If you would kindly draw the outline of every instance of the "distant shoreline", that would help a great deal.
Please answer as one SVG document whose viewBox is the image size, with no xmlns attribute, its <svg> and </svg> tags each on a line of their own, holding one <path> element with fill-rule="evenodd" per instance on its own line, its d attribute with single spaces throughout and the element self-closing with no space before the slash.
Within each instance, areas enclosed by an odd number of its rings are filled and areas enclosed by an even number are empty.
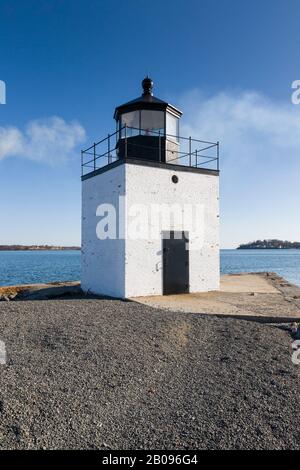
<svg viewBox="0 0 300 470">
<path fill-rule="evenodd" d="M 300 249 L 300 247 L 287 246 L 283 247 L 261 247 L 243 246 L 241 247 L 237 247 L 236 250 L 241 250 L 245 249 L 250 250 L 274 250 L 274 249 L 278 250 L 295 249 Z"/>
<path fill-rule="evenodd" d="M 77 246 L 58 246 L 38 245 L 0 245 L 0 251 L 57 251 L 76 250 L 80 250 L 81 248 Z"/>
<path fill-rule="evenodd" d="M 300 242 L 293 242 L 285 240 L 274 239 L 270 239 L 266 240 L 267 239 L 263 240 L 258 240 L 243 244 L 240 244 L 237 249 L 292 249 L 300 249 Z"/>
</svg>

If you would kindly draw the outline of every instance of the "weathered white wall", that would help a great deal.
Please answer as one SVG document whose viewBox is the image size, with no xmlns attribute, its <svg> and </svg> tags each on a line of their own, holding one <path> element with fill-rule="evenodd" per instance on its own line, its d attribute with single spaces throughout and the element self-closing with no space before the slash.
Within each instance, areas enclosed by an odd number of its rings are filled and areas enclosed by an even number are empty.
<svg viewBox="0 0 300 470">
<path fill-rule="evenodd" d="M 189 230 L 190 250 L 189 256 L 190 278 L 190 292 L 199 292 L 219 289 L 220 268 L 219 263 L 219 176 L 184 171 L 175 171 L 167 169 L 130 164 L 126 164 L 126 205 L 128 226 L 132 223 L 136 216 L 130 216 L 130 208 L 137 203 L 150 207 L 151 204 L 166 204 L 171 205 L 175 203 L 197 205 L 202 205 L 203 211 L 203 223 L 198 233 L 194 233 L 193 219 L 186 217 L 179 224 L 175 221 L 169 226 L 164 225 L 163 219 L 160 227 L 156 227 L 157 231 L 155 240 L 135 240 L 127 239 L 125 246 L 126 257 L 125 272 L 125 296 L 130 297 L 162 294 L 162 249 L 161 232 L 166 230 Z M 171 179 L 173 174 L 178 176 L 178 183 L 174 184 Z M 200 248 L 193 249 L 198 241 Z"/>
<path fill-rule="evenodd" d="M 125 166 L 124 164 L 105 172 L 83 181 L 82 184 L 82 244 L 81 267 L 81 284 L 84 291 L 116 297 L 125 297 L 124 270 L 125 248 L 125 241 L 121 239 L 109 240 L 101 240 L 97 238 L 96 231 L 96 226 L 100 219 L 96 214 L 97 207 L 103 203 L 113 204 L 118 210 L 119 196 L 124 196 L 125 190 Z"/>
<path fill-rule="evenodd" d="M 162 245 L 161 232 L 169 230 L 189 230 L 190 248 L 189 258 L 190 274 L 190 292 L 199 292 L 219 289 L 219 176 L 183 171 L 177 171 L 161 168 L 130 164 L 123 164 L 82 182 L 82 290 L 117 297 L 130 297 L 162 294 Z M 183 223 L 174 221 L 170 224 L 163 220 L 160 226 L 149 226 L 156 239 L 133 240 L 128 235 L 126 239 L 106 240 L 98 240 L 96 233 L 96 227 L 99 219 L 96 215 L 97 207 L 103 203 L 113 204 L 118 210 L 119 196 L 124 196 L 126 227 L 127 233 L 138 218 L 132 209 L 139 203 L 143 213 L 147 212 L 151 204 L 201 204 L 203 209 L 203 216 L 200 231 L 194 234 L 193 218 L 185 218 Z M 175 185 L 170 178 L 175 174 L 178 176 L 179 182 Z M 193 249 L 198 241 L 200 248 Z"/>
</svg>

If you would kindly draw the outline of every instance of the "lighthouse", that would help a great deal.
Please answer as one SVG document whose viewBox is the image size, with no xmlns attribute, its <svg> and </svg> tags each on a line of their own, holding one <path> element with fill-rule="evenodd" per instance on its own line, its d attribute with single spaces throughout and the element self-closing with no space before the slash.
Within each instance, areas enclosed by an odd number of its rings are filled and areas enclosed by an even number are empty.
<svg viewBox="0 0 300 470">
<path fill-rule="evenodd" d="M 82 180 L 82 230 L 81 285 L 84 292 L 119 298 L 132 298 L 142 296 L 205 292 L 219 289 L 220 272 L 219 259 L 219 143 L 182 135 L 180 121 L 183 114 L 178 108 L 154 96 L 152 80 L 147 76 L 142 82 L 142 92 L 139 97 L 116 107 L 114 114 L 116 129 L 81 152 Z"/>
</svg>

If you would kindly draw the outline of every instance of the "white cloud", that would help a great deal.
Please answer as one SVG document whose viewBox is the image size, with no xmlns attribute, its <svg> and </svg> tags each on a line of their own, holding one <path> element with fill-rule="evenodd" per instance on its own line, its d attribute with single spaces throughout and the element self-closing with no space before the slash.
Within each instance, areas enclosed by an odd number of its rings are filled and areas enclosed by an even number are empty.
<svg viewBox="0 0 300 470">
<path fill-rule="evenodd" d="M 205 140 L 220 141 L 221 149 L 221 154 L 224 159 L 225 163 L 238 161 L 243 166 L 253 164 L 262 158 L 273 161 L 279 158 L 285 158 L 294 159 L 299 157 L 300 145 L 300 107 L 291 104 L 291 102 L 284 103 L 272 101 L 260 93 L 247 91 L 238 93 L 228 92 L 222 92 L 207 98 L 198 91 L 193 91 L 183 97 L 186 124 L 182 128 L 183 133 Z"/>
<path fill-rule="evenodd" d="M 183 123 L 180 134 L 210 141 L 220 140 L 221 190 L 220 194 L 221 212 L 221 237 L 222 247 L 230 247 L 259 238 L 276 238 L 298 240 L 300 235 L 299 203 L 300 195 L 299 183 L 300 177 L 300 106 L 293 105 L 290 101 L 282 102 L 270 99 L 260 93 L 248 91 L 240 92 L 222 92 L 209 97 L 196 90 L 183 96 L 181 106 L 184 111 Z"/>
<path fill-rule="evenodd" d="M 51 118 L 30 121 L 23 132 L 15 127 L 0 127 L 0 160 L 7 157 L 16 156 L 53 165 L 65 161 L 71 157 L 74 153 L 76 146 L 85 140 L 85 130 L 78 122 L 67 122 L 58 117 L 49 117 Z"/>
</svg>

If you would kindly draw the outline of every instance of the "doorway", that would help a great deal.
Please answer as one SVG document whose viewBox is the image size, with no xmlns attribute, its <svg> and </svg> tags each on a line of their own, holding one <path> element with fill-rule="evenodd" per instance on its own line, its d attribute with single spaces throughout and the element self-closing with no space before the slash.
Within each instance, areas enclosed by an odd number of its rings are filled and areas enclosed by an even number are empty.
<svg viewBox="0 0 300 470">
<path fill-rule="evenodd" d="M 163 295 L 185 293 L 189 292 L 189 251 L 187 248 L 188 239 L 187 232 L 175 231 L 163 232 Z"/>
</svg>

